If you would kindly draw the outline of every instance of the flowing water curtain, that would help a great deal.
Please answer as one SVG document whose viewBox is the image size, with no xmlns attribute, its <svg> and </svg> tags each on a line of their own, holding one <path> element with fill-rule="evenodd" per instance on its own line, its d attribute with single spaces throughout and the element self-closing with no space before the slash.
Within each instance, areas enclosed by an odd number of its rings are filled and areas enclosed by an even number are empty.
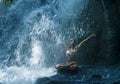
<svg viewBox="0 0 120 84">
<path fill-rule="evenodd" d="M 7 58 L 10 58 L 13 63 L 13 64 L 10 68 L 12 68 L 13 69 L 9 69 L 9 67 L 5 71 L 6 74 L 11 77 L 12 76 L 16 77 L 16 75 L 18 76 L 17 80 L 18 79 L 19 81 L 19 76 L 17 75 L 19 75 L 24 78 L 24 77 L 27 78 L 27 77 L 22 75 L 22 76 L 19 74 L 24 74 L 18 69 L 24 68 L 23 71 L 32 73 L 32 76 L 38 77 L 42 72 L 40 73 L 41 69 L 42 69 L 47 66 L 51 66 L 53 67 L 61 57 L 66 57 L 60 52 L 64 52 L 59 48 L 59 44 L 63 41 L 62 40 L 66 42 L 65 38 L 66 39 L 68 40 L 69 38 L 75 36 L 73 35 L 79 32 L 74 33 L 76 28 L 76 24 L 75 26 L 74 21 L 77 17 L 76 18 L 76 14 L 79 11 L 75 10 L 77 7 L 73 7 L 77 4 L 78 8 L 79 7 L 77 3 L 79 1 L 77 0 L 52 0 L 51 4 L 42 5 L 42 7 L 40 4 L 33 0 L 17 0 L 8 10 L 8 14 L 7 12 L 8 17 L 6 18 L 10 18 L 9 23 L 7 26 L 8 31 L 8 35 L 4 35 L 6 36 L 2 39 L 6 39 L 10 41 L 9 42 L 5 40 L 4 40 L 2 44 L 9 47 L 9 49 L 7 48 L 5 49 L 4 47 L 2 54 L 3 55 L 6 57 L 7 55 L 11 55 Z M 14 31 L 12 26 L 11 28 L 12 22 L 14 23 L 15 19 L 11 19 L 11 16 L 18 17 L 18 20 L 15 22 L 20 21 L 14 25 Z M 56 1 L 58 8 L 56 8 L 54 7 L 55 3 L 54 1 Z M 16 74 L 9 74 L 9 72 L 13 72 L 14 73 L 14 70 Z M 9 59 L 5 61 L 8 63 L 10 63 Z M 17 73 L 16 69 L 17 67 L 18 72 L 19 73 Z M 17 41 L 16 42 L 16 38 L 13 36 L 17 37 Z M 40 74 L 35 74 L 34 74 L 35 72 Z M 9 77 L 7 78 L 11 81 L 13 81 L 9 79 Z M 10 83 L 13 84 L 17 84 L 15 83 Z M 82 27 L 81 30 L 83 32 Z M 34 77 L 30 77 L 33 78 L 34 80 Z M 82 7 L 81 10 L 83 10 Z M 48 1 L 50 0 L 45 0 Z M 82 1 L 84 0 L 79 0 Z M 14 51 L 13 49 L 14 46 Z M 19 65 L 18 67 L 16 66 Z M 70 24 L 69 22 L 70 20 Z"/>
<path fill-rule="evenodd" d="M 34 4 L 32 4 L 33 6 L 31 6 L 32 8 L 36 8 L 36 7 L 34 7 L 36 3 L 37 5 L 38 6 L 39 3 L 32 1 L 32 0 L 28 3 L 27 1 L 24 0 L 19 0 L 15 2 L 15 4 L 11 5 L 11 7 L 8 9 L 8 13 L 6 18 L 8 18 L 7 21 L 11 16 L 14 16 L 12 18 L 15 17 L 16 18 L 17 17 L 17 18 L 22 18 L 18 20 L 20 21 L 20 23 L 16 23 L 17 26 L 16 27 L 20 27 L 17 29 L 18 34 L 17 34 L 18 35 L 18 41 L 19 41 L 18 44 L 16 44 L 17 47 L 15 48 L 15 51 L 12 52 L 11 50 L 11 53 L 13 53 L 14 52 L 14 55 L 13 56 L 17 60 L 12 61 L 13 62 L 16 61 L 18 65 L 29 65 L 30 63 L 29 63 L 29 60 L 31 56 L 31 52 L 35 50 L 31 48 L 33 45 L 31 44 L 31 41 L 30 41 L 31 40 L 29 36 L 29 30 L 23 25 L 22 19 L 24 21 L 24 14 L 28 13 L 28 9 L 30 11 L 34 9 L 29 8 L 29 6 L 25 6 L 27 4 L 29 5 L 29 3 L 31 4 L 33 2 Z M 10 46 L 12 46 L 13 43 L 16 42 L 16 40 L 8 40 L 11 41 L 11 43 Z M 16 34 L 14 33 L 14 30 L 11 29 L 11 31 L 13 31 L 12 35 L 13 37 L 12 38 L 14 38 L 14 34 L 16 36 Z M 9 22 L 12 23 L 14 21 L 14 18 L 13 21 Z M 11 56 L 9 56 L 11 60 Z M 11 27 L 11 25 L 9 25 L 8 27 L 10 26 Z M 5 34 L 4 36 L 7 35 Z M 24 6 L 26 7 L 24 8 Z M 16 8 L 18 8 L 17 10 Z M 23 7 L 24 9 L 22 9 Z M 11 18 L 10 20 L 12 20 Z M 18 21 L 15 21 L 18 22 Z M 4 42 L 7 43 L 7 42 Z M 4 50 L 7 51 L 7 50 Z M 10 28 L 9 29 L 10 30 Z M 26 11 L 27 10 L 27 11 Z M 23 12 L 24 11 L 24 12 Z M 19 26 L 18 25 L 19 25 Z M 11 47 L 12 48 L 12 47 Z M 10 54 L 11 55 L 11 54 Z M 16 64 L 16 63 L 15 64 Z"/>
<path fill-rule="evenodd" d="M 75 5 L 77 4 L 77 6 L 81 3 L 82 4 L 85 2 L 82 0 L 79 1 L 79 4 L 78 4 L 76 0 L 74 1 L 70 0 L 72 1 L 59 1 L 61 0 L 57 1 L 59 4 L 59 8 L 56 12 L 55 10 L 57 9 L 51 8 L 54 4 L 53 3 L 51 7 L 51 5 L 47 5 L 34 10 L 29 14 L 27 16 L 29 17 L 23 16 L 26 18 L 24 19 L 23 17 L 24 23 L 26 27 L 25 27 L 22 35 L 20 38 L 20 42 L 19 42 L 17 50 L 15 51 L 17 58 L 16 60 L 20 63 L 22 64 L 26 64 L 30 65 L 36 63 L 33 61 L 34 59 L 35 61 L 38 57 L 37 64 L 39 64 L 40 60 L 43 59 L 47 61 L 43 61 L 49 65 L 54 64 L 54 60 L 55 59 L 58 59 L 57 55 L 60 54 L 59 49 L 55 48 L 58 46 L 54 44 L 56 44 L 57 43 L 58 39 L 63 40 L 64 40 L 64 38 L 70 39 L 69 38 L 73 37 L 77 38 L 77 35 L 83 35 L 85 31 L 84 32 L 82 28 L 81 27 L 80 31 L 76 31 L 76 25 L 74 21 L 77 17 L 77 14 L 79 9 L 76 9 Z M 21 8 L 22 6 L 19 4 L 23 4 L 24 0 L 19 0 L 16 4 L 11 6 L 10 10 L 14 10 L 17 14 L 17 11 L 22 15 L 24 15 L 24 13 L 20 12 Z M 42 49 L 42 54 L 41 54 L 43 58 L 40 57 L 33 54 L 34 48 L 39 50 L 41 51 Z M 57 18 L 60 22 L 61 20 L 62 24 L 56 22 L 56 19 L 53 18 Z M 26 11 L 27 7 L 22 10 L 26 13 L 29 11 Z M 84 9 L 83 4 L 80 9 L 82 9 L 79 11 L 82 11 Z M 13 8 L 16 8 L 17 6 L 19 9 L 19 11 Z M 26 19 L 30 21 L 27 23 L 25 19 Z M 34 43 L 38 43 L 36 44 L 34 46 Z M 37 45 L 40 47 L 35 47 Z M 30 62 L 34 62 L 34 63 L 28 63 Z M 44 55 L 43 53 L 45 53 L 45 57 Z M 27 3 L 26 1 L 25 3 Z M 18 7 L 19 5 L 20 7 Z M 54 14 L 55 12 L 55 16 Z M 40 53 L 38 54 L 40 55 Z M 62 53 L 61 55 L 63 55 Z M 33 60 L 31 59 L 33 58 Z M 51 58 L 55 58 L 53 59 Z M 32 61 L 29 61 L 30 60 Z"/>
<path fill-rule="evenodd" d="M 66 38 L 68 39 L 75 36 L 77 39 L 77 34 L 78 36 L 80 31 L 80 35 L 84 34 L 84 32 L 82 28 L 77 33 L 76 29 L 76 25 L 73 21 L 77 18 L 76 14 L 77 15 L 79 9 L 77 9 L 77 5 L 79 8 L 79 4 L 82 3 L 82 4 L 85 2 L 82 0 L 79 1 L 75 0 L 76 1 L 68 0 L 60 0 L 56 1 L 58 8 L 59 9 L 56 9 L 52 6 L 56 5 L 54 1 L 53 2 L 50 6 L 49 4 L 42 7 L 39 7 L 38 9 L 34 9 L 36 6 L 33 5 L 35 4 L 31 4 L 34 6 L 32 6 L 33 10 L 27 6 L 28 3 L 34 3 L 37 4 L 39 3 L 32 1 L 18 0 L 9 8 L 8 17 L 5 18 L 8 18 L 13 17 L 10 19 L 10 23 L 8 25 L 7 29 L 11 31 L 12 37 L 14 40 L 14 34 L 17 34 L 10 29 L 12 28 L 10 24 L 11 24 L 12 21 L 11 20 L 15 21 L 16 17 L 17 17 L 18 20 L 23 20 L 27 21 L 23 18 L 30 14 L 25 14 L 31 11 L 33 12 L 34 11 L 38 11 L 38 13 L 36 13 L 36 17 L 31 15 L 34 15 L 30 13 L 31 16 L 29 16 L 34 18 L 33 19 L 29 21 L 32 21 L 32 23 L 28 23 L 28 25 L 26 21 L 25 25 L 27 27 L 21 26 L 23 27 L 19 26 L 24 24 L 16 25 L 20 23 L 15 23 L 15 27 L 19 27 L 18 31 L 17 29 L 16 31 L 18 36 L 18 38 L 17 38 L 19 42 L 16 50 L 14 51 L 16 52 L 12 51 L 9 52 L 13 52 L 14 55 L 12 56 L 16 55 L 15 57 L 18 62 L 18 63 L 25 64 L 30 64 L 28 63 L 27 63 L 29 59 L 32 55 L 31 52 L 34 51 L 31 47 L 34 46 L 32 39 L 37 40 L 37 44 L 35 45 L 42 45 L 41 47 L 44 53 L 46 53 L 46 58 L 49 53 L 48 59 L 47 57 L 45 60 L 49 61 L 50 58 L 52 63 L 53 61 L 52 57 L 53 57 L 56 59 L 57 59 L 57 55 L 55 58 L 55 52 L 57 54 L 59 50 L 59 49 L 56 50 L 57 45 L 53 45 L 57 43 L 58 39 L 63 40 Z M 18 41 L 12 40 L 10 38 L 10 42 L 11 42 L 9 46 L 13 46 L 11 44 Z M 82 5 L 80 6 L 80 10 L 81 12 L 84 8 L 84 5 Z M 32 32 L 32 37 L 28 34 Z M 61 21 L 62 23 L 57 22 L 57 20 Z M 35 27 L 35 25 L 38 25 L 38 27 Z M 52 14 L 54 11 L 55 15 Z M 14 16 L 15 18 L 14 20 L 13 18 Z M 21 31 L 20 29 L 21 27 L 22 29 Z M 57 18 L 56 20 L 54 17 Z M 42 10 L 43 13 L 41 13 Z M 51 19 L 53 18 L 54 19 L 54 20 Z M 22 23 L 22 22 L 23 21 L 19 22 Z M 40 43 L 38 42 L 39 40 L 40 42 Z M 7 41 L 6 44 L 8 44 Z M 25 16 L 23 15 L 27 15 Z M 33 32 L 34 30 L 34 34 Z M 52 53 L 51 51 L 52 49 Z M 47 63 L 49 63 L 48 61 Z M 26 7 L 25 5 L 26 4 Z M 53 10 L 52 8 L 53 7 Z M 40 11 L 40 14 L 39 12 Z M 8 28 L 9 27 L 11 28 Z M 21 35 L 18 35 L 19 34 Z"/>
<path fill-rule="evenodd" d="M 42 8 L 38 8 L 40 9 L 37 9 L 31 12 L 28 16 L 24 22 L 25 22 L 25 24 L 29 31 L 29 36 L 27 36 L 31 39 L 31 43 L 33 43 L 30 45 L 35 45 L 33 44 L 37 45 L 34 43 L 38 42 L 37 47 L 40 46 L 39 48 L 41 52 L 39 53 L 41 53 L 38 57 L 40 58 L 38 59 L 41 65 L 41 63 L 46 63 L 44 60 L 47 60 L 47 64 L 48 62 L 49 64 L 52 63 L 48 61 L 52 59 L 53 58 L 49 56 L 51 56 L 50 53 L 53 52 L 54 48 L 54 44 L 56 44 L 56 40 L 58 37 L 57 32 L 56 34 L 56 30 L 54 26 L 54 23 L 50 17 L 52 17 L 49 14 L 49 10 L 47 13 L 46 11 L 44 12 Z M 34 57 L 36 56 L 32 56 L 32 58 Z M 47 6 L 46 9 L 47 11 Z M 34 53 L 33 51 L 32 53 Z M 30 60 L 32 60 L 31 58 Z"/>
<path fill-rule="evenodd" d="M 18 65 L 22 65 L 26 64 L 28 65 L 30 64 L 29 61 L 28 61 L 33 54 L 31 54 L 34 49 L 30 48 L 34 46 L 32 43 L 33 43 L 35 42 L 31 41 L 31 39 L 32 41 L 34 36 L 36 38 L 38 43 L 35 45 L 43 45 L 43 44 L 42 43 L 47 46 L 48 46 L 49 51 L 48 52 L 47 47 L 43 49 L 42 50 L 46 52 L 48 55 L 50 51 L 50 48 L 53 48 L 53 45 L 48 44 L 50 40 L 52 43 L 52 40 L 54 45 L 57 38 L 58 38 L 56 33 L 54 29 L 54 26 L 52 20 L 50 22 L 49 17 L 50 19 L 49 15 L 49 11 L 45 13 L 42 13 L 46 15 L 43 15 L 42 20 L 41 17 L 37 12 L 37 17 L 32 17 L 34 18 L 30 21 L 32 21 L 32 26 L 31 24 L 27 24 L 27 23 L 26 21 L 25 26 L 23 25 L 22 20 L 23 18 L 23 22 L 25 20 L 24 17 L 27 17 L 23 15 L 26 13 L 28 13 L 28 11 L 25 11 L 29 9 L 27 6 L 23 9 L 22 9 L 25 5 L 26 4 L 27 4 L 27 0 L 26 2 L 23 0 L 19 0 L 14 3 L 16 4 L 10 5 L 12 6 L 8 9 L 7 18 L 6 16 L 7 20 L 6 18 L 8 24 L 7 24 L 8 26 L 6 27 L 7 31 L 9 31 L 9 33 L 8 32 L 4 35 L 3 39 L 4 39 L 8 38 L 9 40 L 11 42 L 6 41 L 5 44 L 10 44 L 9 45 L 9 47 L 13 49 L 12 46 L 14 43 L 14 42 L 18 42 L 17 46 L 12 52 L 9 48 L 9 50 L 2 50 L 6 52 L 9 51 L 14 54 L 11 55 L 10 53 L 8 57 L 9 58 L 11 59 L 11 56 L 15 58 L 13 59 L 17 59 L 13 61 L 12 62 L 16 61 Z M 14 33 L 14 30 L 12 28 L 11 23 L 14 23 L 15 19 L 14 21 L 13 17 L 18 19 L 20 22 L 21 23 L 16 23 L 15 26 L 15 27 L 19 27 Z M 46 6 L 42 8 L 40 7 L 39 9 L 44 11 L 48 10 L 49 9 L 46 9 L 50 7 Z M 39 24 L 39 26 L 40 26 L 42 27 L 35 28 L 35 24 L 36 25 Z M 17 41 L 15 40 L 14 39 L 14 36 L 17 36 Z M 44 33 L 39 34 L 38 35 L 38 31 L 42 32 Z M 9 37 L 6 36 L 11 32 L 12 32 L 10 36 L 9 34 Z M 30 35 L 32 31 L 32 37 L 30 36 L 29 35 L 30 32 Z M 42 42 L 41 44 L 41 42 L 39 44 L 38 40 Z M 34 3 L 33 5 L 32 3 L 33 7 L 31 8 L 34 8 Z M 8 19 L 11 17 L 12 17 L 12 19 Z M 36 2 L 35 2 L 36 4 L 38 3 Z M 46 22 L 47 20 L 48 24 Z M 12 38 L 13 38 L 13 40 L 11 40 Z M 5 58 L 7 56 L 6 54 Z M 37 10 L 32 10 L 35 11 Z M 25 12 L 20 12 L 23 11 Z M 17 25 L 20 24 L 19 26 Z M 52 54 L 53 56 L 53 51 Z M 25 3 L 23 3 L 24 1 Z M 19 21 L 15 21 L 17 22 Z M 38 21 L 39 23 L 37 23 Z M 34 30 L 34 34 L 33 32 Z M 10 37 L 11 35 L 12 37 Z M 4 45 L 6 46 L 8 45 Z M 17 8 L 19 9 L 16 9 Z M 28 15 L 29 17 L 29 14 Z M 11 21 L 8 21 L 9 20 Z M 48 27 L 45 27 L 46 26 Z"/>
<path fill-rule="evenodd" d="M 60 30 L 63 37 L 65 37 L 66 40 L 70 40 L 68 39 L 75 37 L 73 38 L 77 38 L 76 39 L 81 37 L 85 34 L 89 33 L 89 28 L 83 28 L 83 27 L 82 23 L 84 22 L 78 23 L 82 20 L 79 21 L 78 19 L 80 18 L 83 11 L 83 9 L 84 11 L 88 3 L 88 0 L 78 0 L 80 1 L 76 0 L 59 0 L 57 1 L 56 2 L 57 6 L 55 6 L 56 10 L 55 9 L 56 15 L 56 20 L 58 23 L 57 22 L 58 26 L 59 30 Z"/>
<path fill-rule="evenodd" d="M 9 8 L 8 16 L 5 18 L 9 18 L 7 20 L 7 22 L 11 15 L 17 14 L 17 17 L 22 18 L 19 20 L 21 20 L 20 24 L 16 24 L 14 30 L 12 27 L 11 29 L 12 22 L 14 23 L 13 19 L 10 19 L 9 23 L 7 26 L 7 33 L 8 34 L 4 33 L 5 34 L 1 39 L 1 45 L 5 46 L 1 52 L 1 56 L 2 54 L 4 58 L 7 57 L 6 60 L 3 60 L 7 63 L 10 64 L 10 59 L 12 63 L 10 67 L 8 67 L 5 65 L 3 65 L 7 67 L 4 69 L 1 69 L 4 71 L 5 75 L 5 79 L 1 79 L 2 82 L 6 84 L 17 84 L 19 83 L 24 84 L 22 83 L 29 84 L 33 84 L 33 80 L 38 77 L 41 77 L 41 75 L 46 76 L 51 75 L 53 70 L 51 69 L 46 69 L 43 67 L 39 67 L 42 66 L 43 66 L 44 61 L 44 51 L 47 51 L 47 48 L 48 48 L 50 52 L 50 48 L 47 47 L 52 47 L 51 46 L 49 42 L 49 41 L 53 41 L 53 45 L 55 42 L 54 42 L 57 35 L 56 34 L 54 30 L 54 23 L 50 20 L 48 16 L 42 14 L 41 18 L 39 20 L 39 17 L 35 18 L 34 16 L 31 16 L 31 18 L 29 18 L 29 15 L 31 15 L 32 10 L 29 10 L 29 13 L 24 10 L 30 9 L 26 7 L 26 8 L 22 10 L 20 4 L 23 4 L 24 0 L 18 0 L 22 2 L 20 2 L 16 4 L 11 6 L 11 8 Z M 28 19 L 30 19 L 31 19 L 32 26 L 31 24 L 30 24 L 26 21 L 24 25 L 25 18 L 23 16 L 27 17 L 28 14 Z M 48 58 L 47 55 L 45 59 L 48 59 L 48 61 L 46 62 L 50 63 L 49 60 L 49 56 Z M 30 5 L 28 4 L 24 3 L 27 5 Z M 7 48 L 5 47 L 9 47 L 9 49 Z M 24 15 L 25 13 L 26 15 L 26 16 Z M 1 60 L 3 61 L 2 58 Z M 23 19 L 23 23 L 22 21 Z M 17 36 L 17 40 L 16 38 Z M 12 76 L 12 80 L 11 78 Z M 16 9 L 17 8 L 19 9 Z M 26 12 L 23 12 L 24 11 Z M 8 36 L 10 37 L 7 37 Z M 7 56 L 8 55 L 10 56 Z M 52 57 L 51 58 L 52 60 Z M 17 80 L 19 81 L 16 81 Z"/>
</svg>

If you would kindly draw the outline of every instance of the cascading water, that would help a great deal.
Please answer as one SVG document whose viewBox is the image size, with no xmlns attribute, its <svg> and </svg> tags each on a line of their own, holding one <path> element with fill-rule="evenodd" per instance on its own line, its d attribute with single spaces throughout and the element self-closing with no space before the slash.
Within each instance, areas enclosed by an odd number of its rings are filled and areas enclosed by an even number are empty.
<svg viewBox="0 0 120 84">
<path fill-rule="evenodd" d="M 55 64 L 61 62 L 65 52 L 61 47 L 60 44 L 71 38 L 73 37 L 77 38 L 78 34 L 80 36 L 84 35 L 84 34 L 89 31 L 85 31 L 81 28 L 80 27 L 80 31 L 75 31 L 78 29 L 77 28 L 74 21 L 78 16 L 77 15 L 81 13 L 81 12 L 87 4 L 87 0 L 44 0 L 46 1 L 40 0 L 35 0 L 37 1 L 31 0 L 20 0 L 14 1 L 14 2 L 10 7 L 6 9 L 7 11 L 0 15 L 0 35 L 1 33 L 0 40 L 0 67 L 0 82 L 3 84 L 34 84 L 34 81 L 39 77 L 43 77 L 50 76 L 56 74 L 54 67 Z"/>
</svg>

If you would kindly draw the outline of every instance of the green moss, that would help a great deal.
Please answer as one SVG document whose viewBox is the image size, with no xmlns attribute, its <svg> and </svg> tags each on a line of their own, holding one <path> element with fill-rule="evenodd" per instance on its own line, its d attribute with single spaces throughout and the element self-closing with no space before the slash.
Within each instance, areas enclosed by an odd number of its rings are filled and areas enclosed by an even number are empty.
<svg viewBox="0 0 120 84">
<path fill-rule="evenodd" d="M 14 1 L 12 0 L 3 0 L 3 4 L 7 7 L 7 6 L 12 5 L 10 4 Z"/>
</svg>

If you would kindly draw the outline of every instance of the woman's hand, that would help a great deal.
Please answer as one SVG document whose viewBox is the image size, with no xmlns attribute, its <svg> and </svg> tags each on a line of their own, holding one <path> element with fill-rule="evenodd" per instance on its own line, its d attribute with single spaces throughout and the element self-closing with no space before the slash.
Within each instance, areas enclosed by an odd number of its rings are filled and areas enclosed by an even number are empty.
<svg viewBox="0 0 120 84">
<path fill-rule="evenodd" d="M 63 48 L 67 50 L 69 48 L 63 43 L 61 44 Z"/>
</svg>

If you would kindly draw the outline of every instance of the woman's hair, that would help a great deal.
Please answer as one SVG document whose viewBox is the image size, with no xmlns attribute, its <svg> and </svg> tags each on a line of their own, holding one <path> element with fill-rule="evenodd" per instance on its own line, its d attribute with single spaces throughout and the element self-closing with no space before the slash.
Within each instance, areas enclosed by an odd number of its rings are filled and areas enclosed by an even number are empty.
<svg viewBox="0 0 120 84">
<path fill-rule="evenodd" d="M 72 39 L 70 39 L 70 43 L 72 41 L 76 42 L 75 41 L 72 37 Z"/>
<path fill-rule="evenodd" d="M 74 43 L 73 45 L 69 45 L 68 49 L 73 48 L 75 47 Z M 71 41 L 69 42 L 74 41 L 75 44 L 75 40 L 73 38 L 69 40 Z"/>
</svg>

